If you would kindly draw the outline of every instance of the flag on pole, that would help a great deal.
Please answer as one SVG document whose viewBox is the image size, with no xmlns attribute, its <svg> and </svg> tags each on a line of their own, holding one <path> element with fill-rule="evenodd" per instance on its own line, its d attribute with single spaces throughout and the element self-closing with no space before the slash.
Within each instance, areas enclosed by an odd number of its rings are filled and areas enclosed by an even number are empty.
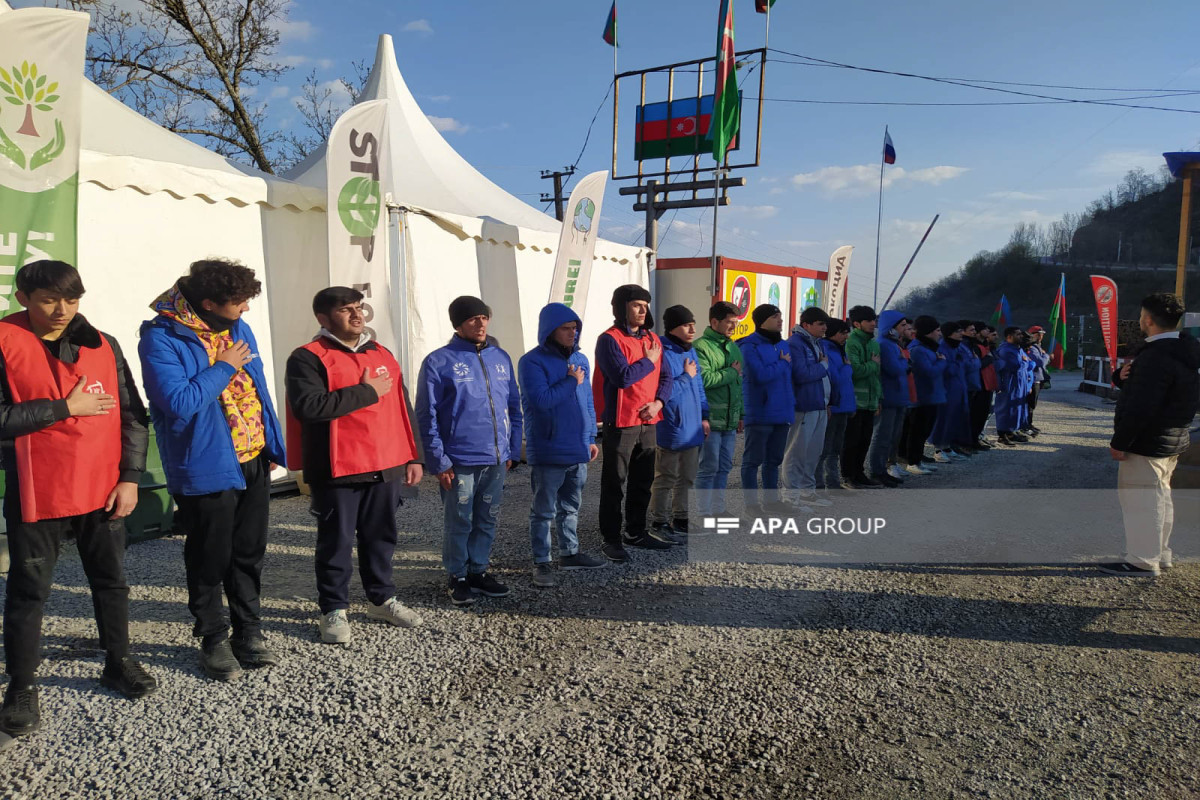
<svg viewBox="0 0 1200 800">
<path fill-rule="evenodd" d="M 1005 294 L 1002 296 L 995 309 L 990 321 L 990 324 L 995 327 L 1002 335 L 1004 327 L 1011 325 L 1012 313 Z"/>
<path fill-rule="evenodd" d="M 617 21 L 616 0 L 614 0 L 611 7 L 603 34 L 603 40 L 608 44 L 614 47 L 617 47 Z"/>
<path fill-rule="evenodd" d="M 890 165 L 894 164 L 896 160 L 896 152 L 888 131 L 885 125 L 885 136 L 883 146 L 883 163 Z"/>
<path fill-rule="evenodd" d="M 731 0 L 722 0 L 720 13 L 716 68 L 716 82 L 714 108 L 710 130 L 714 157 L 719 166 L 724 160 L 728 149 L 738 132 L 740 125 L 740 105 L 736 74 L 733 9 Z"/>
<path fill-rule="evenodd" d="M 773 7 L 775 0 L 755 0 L 755 10 L 757 13 L 766 14 L 771 7 Z"/>
<path fill-rule="evenodd" d="M 1050 335 L 1050 341 L 1047 352 L 1050 357 L 1049 366 L 1060 370 L 1065 368 L 1065 362 L 1066 352 L 1065 347 L 1067 339 L 1066 328 L 1065 274 L 1060 274 L 1060 283 L 1051 313 L 1049 325 Z"/>
</svg>

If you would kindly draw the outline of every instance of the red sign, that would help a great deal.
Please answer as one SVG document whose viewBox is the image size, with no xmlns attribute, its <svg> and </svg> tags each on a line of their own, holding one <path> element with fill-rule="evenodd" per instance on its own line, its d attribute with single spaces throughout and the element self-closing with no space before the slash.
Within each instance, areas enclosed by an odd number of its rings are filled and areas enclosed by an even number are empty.
<svg viewBox="0 0 1200 800">
<path fill-rule="evenodd" d="M 745 276 L 739 275 L 734 282 L 731 294 L 731 302 L 738 308 L 738 321 L 744 319 L 749 312 L 752 298 L 752 291 L 748 280 Z"/>
<path fill-rule="evenodd" d="M 1091 275 L 1090 277 L 1094 293 L 1103 340 L 1112 365 L 1112 370 L 1116 372 L 1117 356 L 1117 302 L 1118 296 L 1116 284 L 1113 280 L 1105 276 Z"/>
</svg>

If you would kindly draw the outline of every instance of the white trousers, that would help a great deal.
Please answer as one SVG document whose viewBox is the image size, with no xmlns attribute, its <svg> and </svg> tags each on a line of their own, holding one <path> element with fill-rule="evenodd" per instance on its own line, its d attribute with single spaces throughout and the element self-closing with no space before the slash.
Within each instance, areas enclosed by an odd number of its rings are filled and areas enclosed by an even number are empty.
<svg viewBox="0 0 1200 800">
<path fill-rule="evenodd" d="M 1170 563 L 1172 557 L 1169 542 L 1173 527 L 1174 513 L 1170 484 L 1171 477 L 1179 457 L 1152 458 L 1128 453 L 1126 459 L 1118 464 L 1118 493 L 1123 515 L 1126 543 L 1126 561 L 1138 567 L 1157 570 L 1161 563 Z"/>
</svg>

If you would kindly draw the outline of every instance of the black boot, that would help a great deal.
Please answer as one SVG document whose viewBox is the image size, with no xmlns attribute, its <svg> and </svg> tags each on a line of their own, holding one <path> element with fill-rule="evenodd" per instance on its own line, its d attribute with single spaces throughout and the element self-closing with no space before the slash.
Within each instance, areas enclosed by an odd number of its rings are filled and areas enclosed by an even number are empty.
<svg viewBox="0 0 1200 800">
<path fill-rule="evenodd" d="M 0 730 L 14 738 L 32 734 L 41 728 L 40 710 L 37 686 L 31 683 L 19 687 L 16 683 L 10 682 L 4 697 L 3 704 L 0 708 Z"/>
<path fill-rule="evenodd" d="M 117 660 L 107 662 L 100 679 L 101 684 L 120 693 L 130 699 L 136 699 L 147 696 L 155 692 L 158 687 L 156 679 L 147 672 L 141 665 L 128 656 Z"/>
<path fill-rule="evenodd" d="M 213 679 L 223 681 L 231 681 L 242 676 L 243 670 L 235 656 L 231 645 L 228 639 L 224 639 L 218 642 L 201 645 L 201 663 L 204 674 Z"/>
</svg>

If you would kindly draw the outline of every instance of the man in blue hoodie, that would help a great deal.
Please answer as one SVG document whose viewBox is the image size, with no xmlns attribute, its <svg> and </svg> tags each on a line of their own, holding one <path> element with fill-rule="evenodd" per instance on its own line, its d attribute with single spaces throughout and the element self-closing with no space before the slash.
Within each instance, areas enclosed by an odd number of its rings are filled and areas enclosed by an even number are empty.
<svg viewBox="0 0 1200 800">
<path fill-rule="evenodd" d="M 899 439 L 909 404 L 909 360 L 904 357 L 897 327 L 906 319 L 902 311 L 886 310 L 879 315 L 875 335 L 880 351 L 880 377 L 882 391 L 879 414 L 876 418 L 867 458 L 869 469 L 869 477 L 889 487 L 898 487 L 903 481 L 888 473 L 887 463 Z"/>
<path fill-rule="evenodd" d="M 582 321 L 568 305 L 550 302 L 539 314 L 538 346 L 526 353 L 517 364 L 524 418 L 526 458 L 531 467 L 530 536 L 534 562 L 533 585 L 544 588 L 556 585 L 552 564 L 551 522 L 557 520 L 561 566 L 566 570 L 600 568 L 606 563 L 580 551 L 577 533 L 578 519 L 589 463 L 598 457 L 597 426 L 590 381 L 590 364 L 577 345 Z"/>
<path fill-rule="evenodd" d="M 779 468 L 784 456 L 790 426 L 794 418 L 795 408 L 789 345 L 782 338 L 782 311 L 772 304 L 762 304 L 751 312 L 756 331 L 737 342 L 744 358 L 743 391 L 746 435 L 741 471 L 746 513 L 750 517 L 761 516 L 763 512 L 789 514 L 794 508 L 778 500 Z M 760 504 L 759 483 L 759 468 L 764 491 Z"/>
<path fill-rule="evenodd" d="M 511 358 L 487 332 L 492 310 L 479 298 L 461 295 L 449 304 L 449 317 L 456 332 L 448 344 L 429 354 L 422 363 L 418 379 L 416 413 L 428 470 L 438 477 L 444 509 L 443 564 L 449 576 L 449 594 L 455 606 L 474 604 L 476 592 L 491 597 L 505 597 L 510 590 L 487 572 L 506 473 L 518 464 L 522 438 L 521 399 Z"/>
<path fill-rule="evenodd" d="M 1029 361 L 1020 344 L 1021 331 L 1019 327 L 1012 326 L 1005 329 L 1004 334 L 1005 341 L 997 348 L 995 365 L 999 383 L 995 404 L 995 418 L 998 436 L 997 441 L 1006 446 L 1015 446 L 1021 442 L 1028 442 L 1029 438 L 1019 431 L 1023 423 L 1024 407 L 1028 391 L 1026 378 Z"/>
<path fill-rule="evenodd" d="M 252 330 L 242 317 L 262 288 L 251 269 L 234 262 L 216 259 L 192 263 L 189 274 L 151 303 L 157 316 L 141 325 L 139 353 L 149 408 L 169 489 L 177 504 L 176 518 L 187 531 L 184 552 L 189 597 L 188 606 L 196 621 L 192 634 L 201 639 L 201 667 L 210 678 L 226 681 L 239 677 L 245 668 L 270 666 L 278 662 L 262 636 L 260 609 L 261 574 L 266 551 L 271 469 L 286 462 L 284 440 Z M 222 595 L 228 599 L 230 622 L 223 616 Z"/>
<path fill-rule="evenodd" d="M 816 468 L 824 446 L 831 386 L 828 368 L 829 360 L 819 343 L 824 337 L 829 317 L 821 308 L 811 307 L 804 310 L 788 341 L 790 355 L 795 415 L 791 426 L 783 464 L 786 488 L 790 491 L 787 500 L 806 513 L 814 506 L 832 506 L 831 501 L 816 495 Z"/>
<path fill-rule="evenodd" d="M 663 319 L 666 336 L 663 342 L 663 369 L 670 372 L 672 383 L 671 395 L 663 409 L 663 419 L 656 424 L 657 449 L 655 478 L 652 485 L 649 509 L 649 523 L 657 538 L 681 544 L 689 531 L 689 512 L 688 495 L 695 481 L 701 444 L 709 433 L 709 412 L 697 355 L 692 344 L 696 337 L 694 314 L 685 306 L 677 305 L 666 309 Z"/>
</svg>

